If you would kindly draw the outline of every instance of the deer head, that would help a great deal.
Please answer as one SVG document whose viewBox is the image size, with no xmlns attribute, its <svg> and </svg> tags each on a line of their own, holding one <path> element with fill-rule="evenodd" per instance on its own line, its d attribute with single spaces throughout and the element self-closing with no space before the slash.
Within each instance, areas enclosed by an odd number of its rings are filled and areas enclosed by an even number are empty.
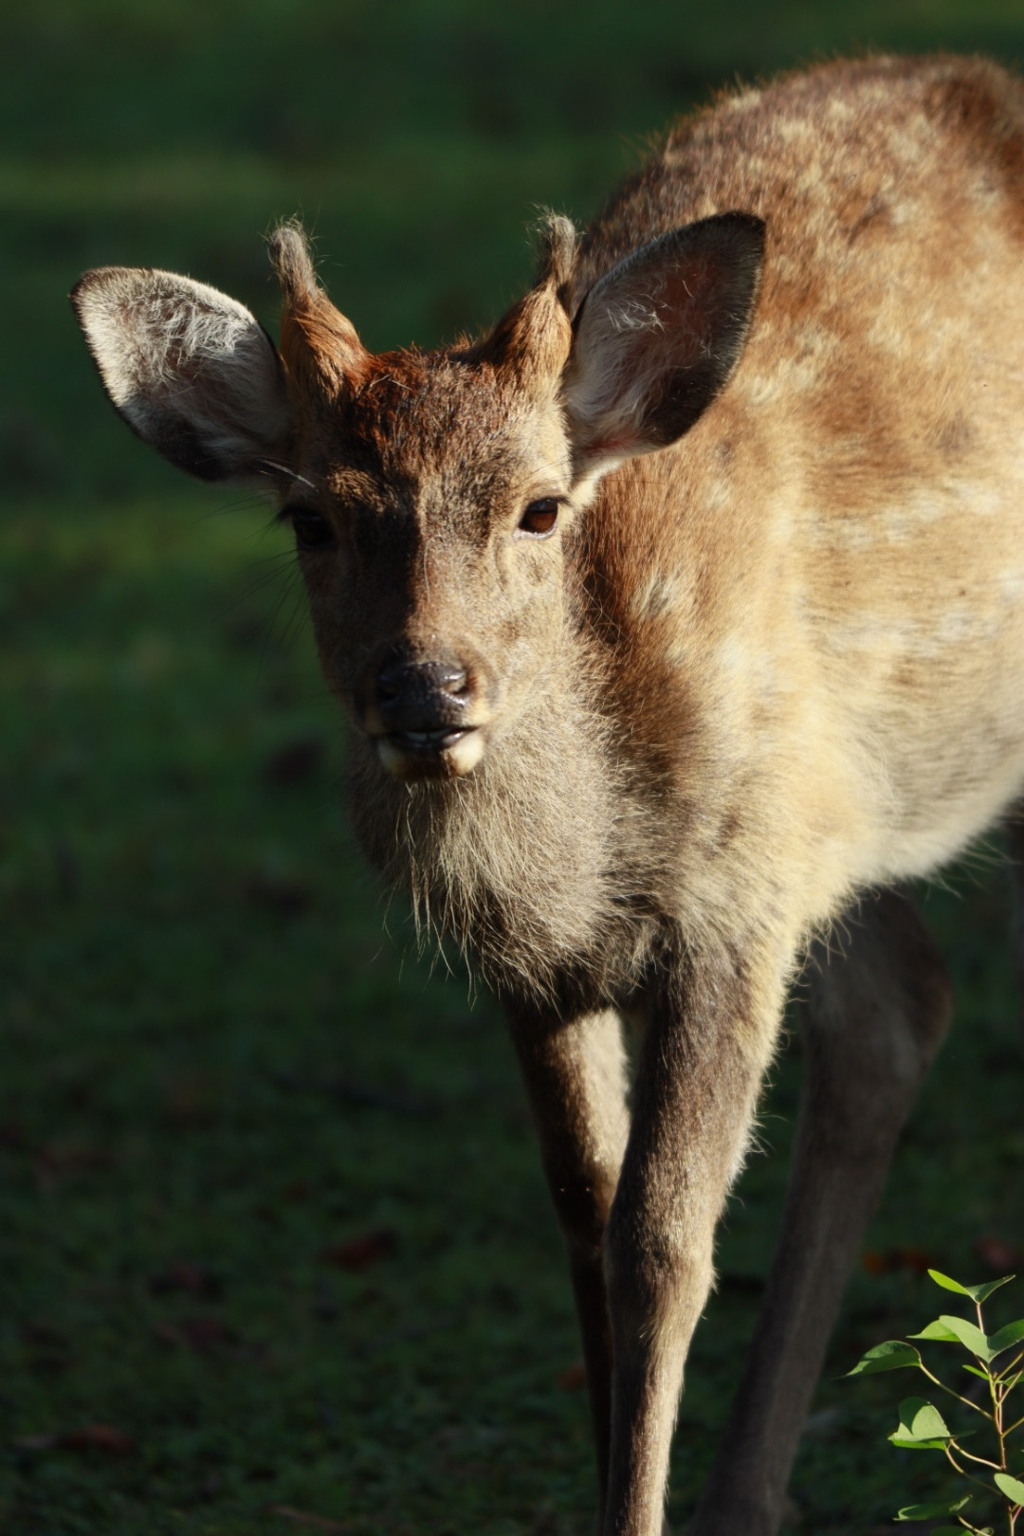
<svg viewBox="0 0 1024 1536">
<path fill-rule="evenodd" d="M 567 623 L 566 556 L 601 478 L 627 458 L 671 445 L 689 430 L 723 387 L 742 348 L 758 285 L 764 226 L 752 216 L 731 213 L 700 221 L 651 241 L 580 291 L 576 233 L 565 219 L 549 220 L 539 281 L 481 342 L 428 353 L 407 349 L 372 356 L 318 285 L 302 232 L 290 225 L 276 231 L 270 249 L 285 297 L 279 351 L 246 308 L 207 285 L 159 271 L 104 267 L 82 277 L 72 299 L 108 394 L 131 428 L 177 466 L 206 480 L 257 481 L 272 488 L 293 528 L 325 674 L 388 772 L 405 779 L 468 774 L 557 675 Z"/>
</svg>

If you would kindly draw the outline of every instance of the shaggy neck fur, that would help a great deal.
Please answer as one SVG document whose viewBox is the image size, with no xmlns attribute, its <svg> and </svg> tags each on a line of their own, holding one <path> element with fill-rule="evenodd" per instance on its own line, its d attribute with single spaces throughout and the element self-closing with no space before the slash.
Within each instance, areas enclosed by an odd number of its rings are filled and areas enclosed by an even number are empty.
<svg viewBox="0 0 1024 1536">
<path fill-rule="evenodd" d="M 572 690 L 552 685 L 525 716 L 509 723 L 492 743 L 482 765 L 467 777 L 402 784 L 384 775 L 369 744 L 360 740 L 353 755 L 357 831 L 372 860 L 381 868 L 392 887 L 409 895 L 420 934 L 455 944 L 475 971 L 499 993 L 551 1001 L 568 979 L 588 1005 L 622 999 L 635 989 L 651 956 L 658 926 L 651 891 L 656 883 L 649 868 L 651 841 L 646 809 L 630 791 L 608 741 L 609 727 L 579 684 L 582 669 L 566 665 L 561 675 L 575 677 Z"/>
</svg>

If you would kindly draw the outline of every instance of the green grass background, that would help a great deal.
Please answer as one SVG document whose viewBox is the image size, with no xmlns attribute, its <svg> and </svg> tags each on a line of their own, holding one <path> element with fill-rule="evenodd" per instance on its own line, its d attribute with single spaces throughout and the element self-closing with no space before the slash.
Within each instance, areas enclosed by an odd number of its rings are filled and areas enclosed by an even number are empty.
<svg viewBox="0 0 1024 1536">
<path fill-rule="evenodd" d="M 431 342 L 497 314 L 532 269 L 528 226 L 545 204 L 584 219 L 670 116 L 717 85 L 854 47 L 986 49 L 1012 62 L 1024 55 L 1020 0 L 856 0 L 842 9 L 784 1 L 482 5 L 465 0 L 39 0 L 0 12 L 0 262 L 8 304 L 0 350 L 0 732 L 0 1530 L 13 1536 L 344 1531 L 357 1536 L 578 1536 L 591 1528 L 591 1458 L 568 1288 L 509 1051 L 493 1006 L 415 959 L 401 910 L 384 916 L 372 881 L 349 850 L 341 800 L 342 727 L 317 678 L 285 534 L 246 498 L 185 483 L 133 441 L 103 401 L 64 297 L 81 269 L 106 262 L 166 265 L 227 288 L 272 325 L 276 306 L 260 237 L 278 218 L 300 212 L 316 233 L 322 276 L 372 347 Z M 930 906 L 956 966 L 960 1024 L 907 1135 L 872 1250 L 916 1250 L 885 1270 L 855 1276 L 827 1375 L 849 1368 L 860 1350 L 938 1312 L 919 1274 L 920 1254 L 967 1280 L 986 1277 L 978 1240 L 1021 1241 L 1024 1150 L 1016 1006 L 1004 955 L 1000 874 L 984 858 Z M 715 1440 L 766 1267 L 799 1079 L 798 1038 L 781 1059 L 757 1155 L 731 1204 L 720 1253 L 721 1283 L 697 1342 L 678 1434 L 671 1514 L 682 1523 Z M 824 1383 L 794 1480 L 793 1530 L 861 1534 L 941 1484 L 932 1462 L 883 1445 L 899 1390 L 882 1382 Z"/>
</svg>

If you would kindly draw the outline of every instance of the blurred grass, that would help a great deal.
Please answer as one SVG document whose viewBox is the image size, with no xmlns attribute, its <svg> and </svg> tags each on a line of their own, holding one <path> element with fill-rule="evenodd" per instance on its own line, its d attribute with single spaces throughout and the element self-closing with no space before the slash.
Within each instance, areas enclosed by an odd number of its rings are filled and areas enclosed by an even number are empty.
<svg viewBox="0 0 1024 1536">
<path fill-rule="evenodd" d="M 401 912 L 383 929 L 374 884 L 347 847 L 339 723 L 317 676 L 284 534 L 244 499 L 180 483 L 127 434 L 104 403 L 63 298 L 81 269 L 104 261 L 187 270 L 236 294 L 272 326 L 276 307 L 259 236 L 296 210 L 316 229 L 324 279 L 373 347 L 437 339 L 495 315 L 532 267 L 527 226 L 544 203 L 584 218 L 672 113 L 721 82 L 856 46 L 982 48 L 1014 61 L 1024 41 L 1018 4 L 856 3 L 830 16 L 808 4 L 477 6 L 461 0 L 355 2 L 47 0 L 0 14 L 0 262 L 10 300 L 0 360 L 0 448 L 7 491 L 0 550 L 0 1529 L 11 1536 L 301 1531 L 299 1512 L 353 1533 L 565 1536 L 590 1530 L 590 1456 L 568 1287 L 512 1063 L 494 1010 L 412 958 Z M 999 880 L 984 874 L 931 903 L 956 962 L 961 1022 L 912 1126 L 871 1248 L 896 1257 L 855 1278 L 830 1373 L 935 1311 L 918 1274 L 922 1254 L 963 1279 L 979 1278 L 978 1239 L 1021 1240 L 1023 1151 L 1015 1003 L 999 942 L 1004 924 Z M 772 1155 L 754 1158 L 732 1205 L 721 1248 L 722 1283 L 698 1340 L 681 1419 L 672 1515 L 680 1522 L 699 1484 L 752 1318 L 779 1199 L 800 1067 L 797 1042 L 782 1059 L 764 1123 Z M 883 1381 L 824 1386 L 794 1485 L 807 1532 L 857 1532 L 931 1485 L 928 1458 L 899 1460 L 882 1442 L 895 1396 Z"/>
</svg>

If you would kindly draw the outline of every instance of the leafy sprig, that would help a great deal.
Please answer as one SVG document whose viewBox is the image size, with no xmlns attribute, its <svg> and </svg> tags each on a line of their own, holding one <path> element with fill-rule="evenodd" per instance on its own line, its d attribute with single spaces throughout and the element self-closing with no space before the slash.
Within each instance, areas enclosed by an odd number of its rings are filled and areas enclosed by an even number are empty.
<svg viewBox="0 0 1024 1536">
<path fill-rule="evenodd" d="M 1008 1400 L 1024 1378 L 1024 1347 L 1024 1318 L 989 1333 L 986 1328 L 982 1307 L 992 1294 L 1015 1277 L 1011 1276 L 969 1287 L 933 1269 L 927 1273 L 938 1287 L 969 1300 L 974 1305 L 975 1319 L 943 1313 L 910 1339 L 957 1345 L 972 1358 L 961 1368 L 987 1384 L 987 1401 L 980 1403 L 949 1386 L 926 1365 L 920 1350 L 908 1340 L 889 1340 L 868 1351 L 848 1375 L 868 1375 L 906 1368 L 918 1369 L 938 1390 L 984 1421 L 988 1456 L 966 1448 L 962 1442 L 972 1431 L 951 1431 L 939 1410 L 925 1397 L 908 1397 L 900 1403 L 898 1428 L 887 1438 L 898 1448 L 941 1451 L 959 1476 L 983 1491 L 987 1506 L 997 1505 L 1009 1536 L 1014 1536 L 1024 1505 L 1024 1462 L 1021 1445 L 1009 1443 L 1024 1424 L 1024 1414 L 1011 1421 Z M 950 1518 L 958 1523 L 933 1527 L 930 1536 L 993 1536 L 993 1527 L 975 1525 L 964 1511 L 977 1497 L 969 1492 L 958 1500 L 907 1506 L 897 1512 L 896 1520 L 911 1522 Z"/>
</svg>

